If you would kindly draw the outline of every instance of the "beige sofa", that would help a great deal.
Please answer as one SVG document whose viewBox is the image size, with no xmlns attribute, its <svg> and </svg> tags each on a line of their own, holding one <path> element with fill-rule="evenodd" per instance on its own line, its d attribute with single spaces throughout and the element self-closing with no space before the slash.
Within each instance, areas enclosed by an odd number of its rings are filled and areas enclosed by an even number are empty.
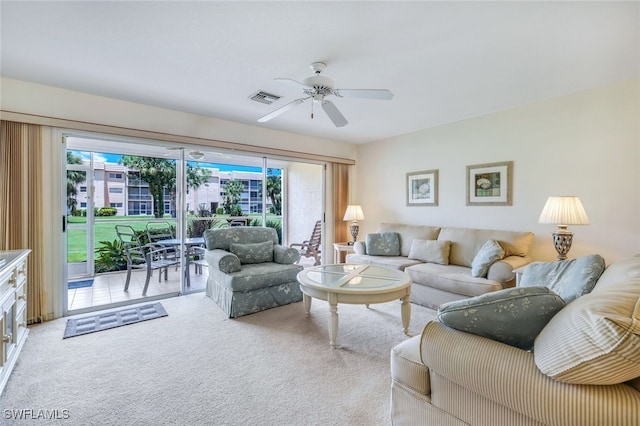
<svg viewBox="0 0 640 426">
<path fill-rule="evenodd" d="M 566 305 L 545 325 L 535 339 L 533 351 L 527 351 L 487 338 L 449 328 L 436 321 L 427 324 L 421 336 L 415 336 L 394 347 L 391 352 L 391 374 L 392 378 L 391 415 L 393 425 L 441 425 L 596 426 L 627 426 L 640 425 L 640 254 L 632 258 L 612 264 L 601 275 L 591 293 L 582 296 Z"/>
<path fill-rule="evenodd" d="M 383 265 L 406 271 L 413 280 L 411 302 L 434 309 L 443 303 L 475 296 L 498 290 L 515 285 L 515 275 L 513 270 L 530 263 L 532 259 L 528 254 L 533 238 L 532 232 L 522 232 L 467 228 L 443 227 L 382 223 L 376 233 L 396 232 L 400 237 L 400 256 L 383 256 L 367 254 L 365 240 L 354 243 L 354 253 L 347 254 L 346 263 Z M 414 240 L 436 240 L 442 242 L 451 241 L 446 264 L 433 263 L 409 258 Z M 505 258 L 490 265 L 486 278 L 472 276 L 471 271 L 472 261 L 480 249 L 489 239 L 497 240 L 505 251 Z"/>
</svg>

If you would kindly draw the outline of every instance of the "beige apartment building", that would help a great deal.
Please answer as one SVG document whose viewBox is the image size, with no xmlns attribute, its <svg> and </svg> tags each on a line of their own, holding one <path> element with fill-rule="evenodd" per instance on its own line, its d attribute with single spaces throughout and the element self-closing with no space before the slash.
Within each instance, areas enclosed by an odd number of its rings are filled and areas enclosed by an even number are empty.
<svg viewBox="0 0 640 426">
<path fill-rule="evenodd" d="M 149 191 L 148 184 L 139 178 L 137 171 L 116 163 L 94 161 L 92 179 L 94 207 L 98 209 L 102 207 L 116 207 L 118 216 L 152 215 L 154 210 L 153 198 Z M 243 213 L 262 213 L 262 173 L 245 171 L 222 171 L 218 168 L 200 165 L 212 171 L 208 182 L 196 189 L 191 188 L 187 191 L 186 198 L 187 211 L 196 215 L 201 209 L 214 213 L 224 200 L 224 188 L 227 182 L 234 180 L 238 180 L 243 183 L 244 187 L 240 203 Z M 87 208 L 89 200 L 89 184 L 85 182 L 77 185 L 77 208 L 83 210 Z M 176 215 L 175 195 L 165 189 L 164 200 L 164 214 Z M 83 164 L 89 164 L 88 160 L 83 160 Z M 267 199 L 267 205 L 272 204 Z"/>
</svg>

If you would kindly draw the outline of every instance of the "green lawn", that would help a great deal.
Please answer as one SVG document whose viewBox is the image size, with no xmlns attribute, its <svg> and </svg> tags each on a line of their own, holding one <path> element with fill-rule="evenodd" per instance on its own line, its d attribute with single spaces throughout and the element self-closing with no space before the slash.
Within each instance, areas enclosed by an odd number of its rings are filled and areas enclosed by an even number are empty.
<svg viewBox="0 0 640 426">
<path fill-rule="evenodd" d="M 122 224 L 130 225 L 136 230 L 144 230 L 148 222 L 154 220 L 153 216 L 113 216 L 109 217 L 95 217 L 93 230 L 94 234 L 94 248 L 100 247 L 100 241 L 108 241 L 112 242 L 117 239 L 115 229 L 115 225 Z M 86 230 L 82 229 L 72 229 L 72 225 L 86 223 L 86 217 L 76 217 L 70 216 L 68 219 L 67 240 L 67 259 L 69 263 L 80 262 L 86 261 Z M 163 219 L 175 226 L 177 219 L 168 216 Z M 224 218 L 229 217 L 226 215 L 216 215 L 216 218 Z M 260 218 L 262 215 L 248 215 L 252 218 Z M 277 218 L 268 216 L 268 220 L 274 220 Z"/>
</svg>

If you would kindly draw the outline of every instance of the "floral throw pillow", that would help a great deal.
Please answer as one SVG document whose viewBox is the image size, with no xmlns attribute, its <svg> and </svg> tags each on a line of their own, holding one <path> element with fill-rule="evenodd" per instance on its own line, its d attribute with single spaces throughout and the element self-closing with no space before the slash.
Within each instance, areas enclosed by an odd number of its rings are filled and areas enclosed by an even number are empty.
<svg viewBox="0 0 640 426">
<path fill-rule="evenodd" d="M 504 258 L 505 254 L 504 250 L 497 241 L 490 239 L 483 245 L 472 261 L 472 269 L 471 274 L 475 277 L 486 277 L 490 266 L 496 261 Z"/>
<path fill-rule="evenodd" d="M 524 271 L 518 285 L 519 287 L 536 286 L 544 286 L 549 288 L 561 297 L 568 304 L 579 297 L 591 292 L 605 268 L 605 260 L 600 255 L 594 254 L 568 260 L 544 263 L 533 263 L 528 265 Z"/>
<path fill-rule="evenodd" d="M 230 243 L 230 252 L 236 255 L 240 261 L 241 264 L 251 264 L 269 262 L 273 261 L 273 241 L 266 241 L 259 243 L 249 243 L 245 244 L 235 243 Z"/>
<path fill-rule="evenodd" d="M 382 233 L 367 234 L 366 238 L 366 254 L 374 256 L 400 256 L 400 243 L 399 234 L 395 232 L 386 232 Z"/>
<path fill-rule="evenodd" d="M 489 338 L 525 350 L 529 350 L 533 347 L 535 339 L 550 320 L 565 306 L 565 302 L 557 294 L 545 287 L 528 287 L 526 288 L 512 288 L 500 290 L 471 298 L 447 303 L 440 305 L 437 316 L 441 323 L 455 329 Z"/>
</svg>

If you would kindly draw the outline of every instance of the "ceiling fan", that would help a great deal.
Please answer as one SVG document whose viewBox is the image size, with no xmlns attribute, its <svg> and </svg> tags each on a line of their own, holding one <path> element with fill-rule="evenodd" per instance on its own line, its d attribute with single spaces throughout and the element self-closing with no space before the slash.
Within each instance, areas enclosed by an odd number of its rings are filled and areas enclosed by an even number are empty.
<svg viewBox="0 0 640 426">
<path fill-rule="evenodd" d="M 306 96 L 295 100 L 258 119 L 258 122 L 266 122 L 276 117 L 290 109 L 305 102 L 310 99 L 312 100 L 312 109 L 311 118 L 313 118 L 313 103 L 320 104 L 322 108 L 336 127 L 342 127 L 349 123 L 332 101 L 326 99 L 327 96 L 348 97 L 385 100 L 391 100 L 393 97 L 393 93 L 385 89 L 338 89 L 334 88 L 334 83 L 332 79 L 328 77 L 319 75 L 326 69 L 326 64 L 322 62 L 313 62 L 310 67 L 316 74 L 305 79 L 302 83 L 288 78 L 276 78 L 275 80 L 294 86 L 302 90 Z"/>
</svg>

